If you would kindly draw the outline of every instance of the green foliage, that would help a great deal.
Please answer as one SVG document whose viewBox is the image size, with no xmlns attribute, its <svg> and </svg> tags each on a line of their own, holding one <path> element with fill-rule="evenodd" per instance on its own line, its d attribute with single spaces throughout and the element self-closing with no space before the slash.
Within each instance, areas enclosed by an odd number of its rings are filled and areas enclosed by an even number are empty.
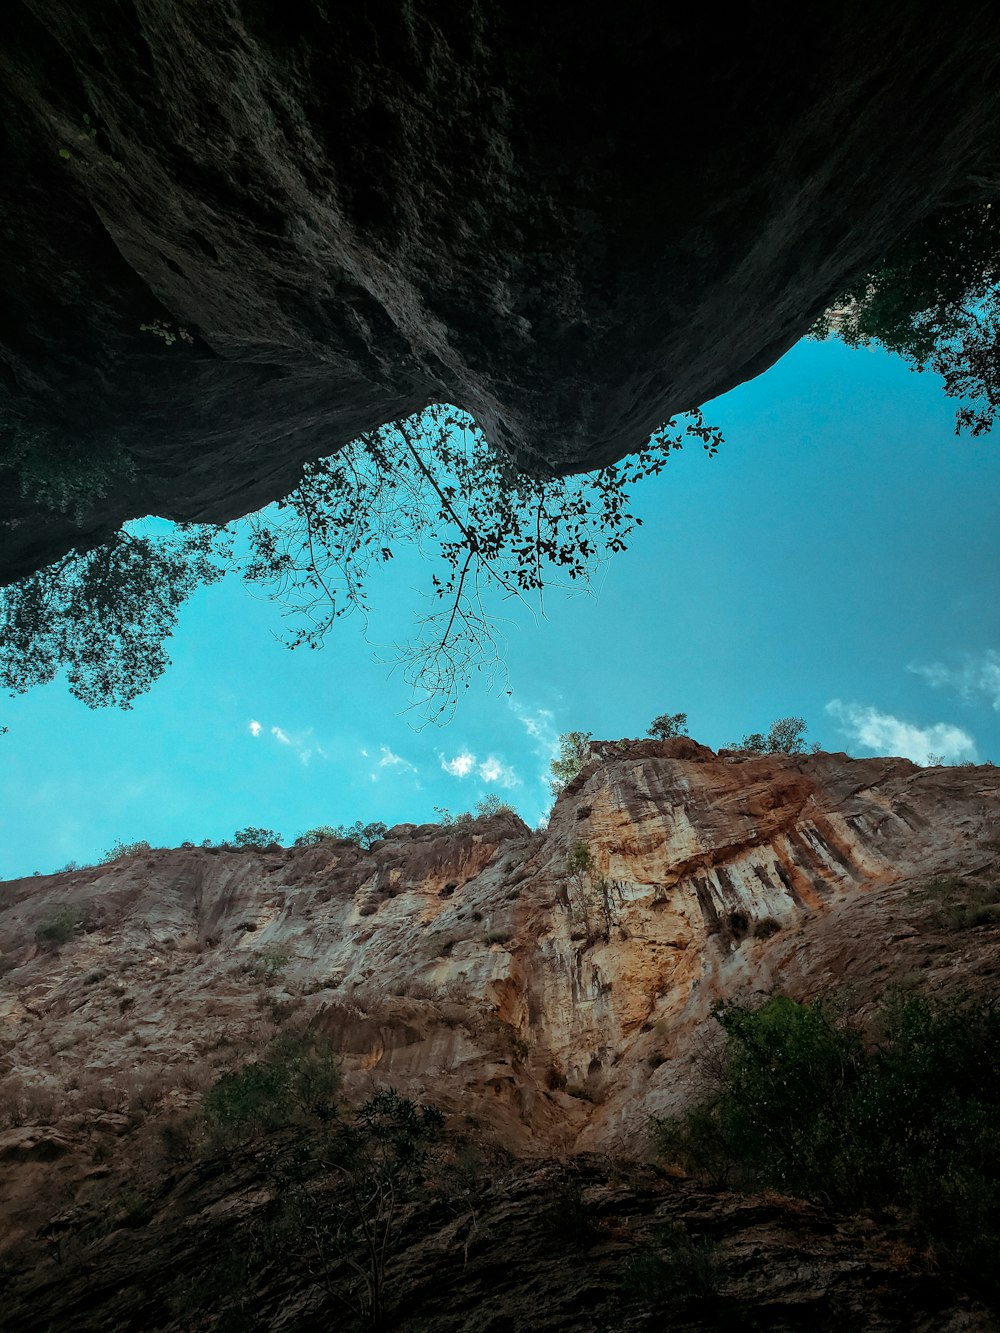
<svg viewBox="0 0 1000 1333">
<path fill-rule="evenodd" d="M 807 722 L 802 717 L 788 717 L 778 719 L 772 723 L 767 740 L 768 751 L 772 753 L 799 754 L 804 752 L 805 748 L 804 736 L 807 729 Z"/>
<path fill-rule="evenodd" d="M 259 980 L 273 980 L 286 968 L 291 961 L 291 954 L 286 950 L 278 948 L 270 948 L 255 953 L 251 958 L 247 959 L 240 965 L 240 969 Z"/>
<path fill-rule="evenodd" d="M 438 816 L 438 821 L 442 826 L 447 827 L 460 826 L 470 824 L 473 819 L 473 815 L 467 811 L 454 814 L 447 808 L 435 806 L 434 808 L 435 812 Z"/>
<path fill-rule="evenodd" d="M 601 937 L 606 941 L 610 938 L 611 929 L 618 919 L 618 905 L 615 900 L 615 887 L 612 881 L 597 872 L 595 860 L 588 844 L 578 840 L 571 845 L 566 858 L 566 868 L 571 887 L 567 895 L 571 913 L 580 917 L 589 942 Z"/>
<path fill-rule="evenodd" d="M 490 793 L 476 802 L 474 806 L 474 817 L 479 818 L 489 818 L 501 814 L 517 814 L 515 809 L 509 802 L 502 800 L 496 793 Z"/>
<path fill-rule="evenodd" d="M 185 327 L 176 327 L 169 323 L 157 319 L 139 326 L 141 332 L 147 332 L 163 341 L 165 347 L 171 347 L 179 340 L 188 344 L 193 344 L 194 338 Z"/>
<path fill-rule="evenodd" d="M 657 739 L 663 740 L 687 734 L 687 713 L 679 713 L 672 715 L 659 715 L 651 722 L 646 734 Z"/>
<path fill-rule="evenodd" d="M 946 394 L 966 401 L 956 415 L 956 430 L 968 429 L 976 436 L 991 428 L 1000 404 L 1000 212 L 991 204 L 980 204 L 936 213 L 913 228 L 874 269 L 860 275 L 830 303 L 830 308 L 812 331 L 820 339 L 834 334 L 851 347 L 877 343 L 907 359 L 915 370 L 929 367 L 942 376 Z"/>
<path fill-rule="evenodd" d="M 36 926 L 34 934 L 36 941 L 45 946 L 56 947 L 67 943 L 74 935 L 81 922 L 81 913 L 74 907 L 66 905 L 56 909 Z"/>
<path fill-rule="evenodd" d="M 589 743 L 593 733 L 577 731 L 573 731 L 559 735 L 559 755 L 550 761 L 551 780 L 550 784 L 553 796 L 557 796 L 563 788 L 579 773 L 589 757 Z"/>
<path fill-rule="evenodd" d="M 233 845 L 241 849 L 247 849 L 266 850 L 280 843 L 280 834 L 271 829 L 252 826 L 248 826 L 235 832 L 232 839 Z"/>
<path fill-rule="evenodd" d="M 381 821 L 365 823 L 359 820 L 352 825 L 326 826 L 318 826 L 300 835 L 295 840 L 295 846 L 315 845 L 327 841 L 349 841 L 368 851 L 376 841 L 383 840 L 388 831 L 386 824 Z"/>
<path fill-rule="evenodd" d="M 499 653 L 494 618 L 482 599 L 486 590 L 505 598 L 539 597 L 554 572 L 584 584 L 601 560 L 624 549 L 640 521 L 630 512 L 628 487 L 661 471 L 686 436 L 699 440 L 710 456 L 717 451 L 721 436 L 694 411 L 680 428 L 673 418 L 653 434 L 646 446 L 618 465 L 572 478 L 540 478 L 517 472 L 507 456 L 493 448 L 465 412 L 438 405 L 364 435 L 336 456 L 306 466 L 300 486 L 273 511 L 249 520 L 250 560 L 244 576 L 273 590 L 299 622 L 288 644 L 318 647 L 337 620 L 356 611 L 367 615 L 369 574 L 406 545 L 417 545 L 434 567 L 429 592 L 435 609 L 423 620 L 416 639 L 400 653 L 405 677 L 435 717 L 451 710 L 471 670 L 498 665 Z"/>
<path fill-rule="evenodd" d="M 55 565 L 19 583 L 0 589 L 0 686 L 16 694 L 50 681 L 64 668 L 72 694 L 92 708 L 112 704 L 129 709 L 136 697 L 147 691 L 169 663 L 164 644 L 173 631 L 181 604 L 200 586 L 216 581 L 222 574 L 209 557 L 204 531 L 191 530 L 157 541 L 120 532 L 112 542 L 81 554 L 71 553 Z"/>
<path fill-rule="evenodd" d="M 277 1182 L 285 1232 L 299 1252 L 313 1256 L 312 1278 L 369 1329 L 385 1328 L 390 1304 L 385 1272 L 398 1235 L 402 1210 L 420 1189 L 442 1134 L 445 1119 L 436 1107 L 418 1104 L 390 1089 L 381 1090 L 353 1112 L 329 1122 L 320 1140 L 303 1146 Z M 334 1173 L 340 1186 L 332 1192 L 323 1188 L 321 1173 Z M 345 1267 L 350 1277 L 340 1276 Z"/>
<path fill-rule="evenodd" d="M 126 843 L 119 840 L 103 853 L 100 859 L 100 864 L 107 864 L 123 858 L 141 855 L 152 851 L 150 843 L 142 839 L 131 843 Z"/>
<path fill-rule="evenodd" d="M 787 717 L 774 720 L 766 737 L 763 733 L 751 733 L 743 737 L 741 741 L 732 743 L 728 748 L 756 754 L 781 753 L 795 755 L 804 753 L 806 749 L 805 734 L 807 727 L 806 721 L 800 717 Z"/>
<path fill-rule="evenodd" d="M 992 1000 L 933 1006 L 920 997 L 896 1001 L 883 1013 L 881 1041 L 867 1047 L 858 1031 L 819 1002 L 805 1005 L 777 996 L 755 1010 L 739 1004 L 724 1004 L 715 1012 L 727 1040 L 712 1073 L 712 1097 L 682 1119 L 654 1121 L 662 1153 L 719 1183 L 766 1184 L 848 1208 L 896 1205 L 908 1210 L 916 1226 L 968 1273 L 983 1269 L 988 1283 L 996 1282 L 990 1257 L 1000 1245 L 1000 1136 L 994 1111 L 1000 1097 L 1000 1006 Z"/>
<path fill-rule="evenodd" d="M 721 438 L 695 410 L 683 425 L 671 419 L 655 432 L 646 445 L 621 463 L 584 476 L 545 479 L 517 472 L 507 456 L 492 447 L 468 416 L 454 409 L 433 405 L 419 415 L 367 433 L 332 457 L 307 465 L 294 492 L 237 527 L 189 529 L 157 541 L 121 533 L 106 545 L 71 556 L 0 595 L 0 683 L 16 693 L 48 680 L 65 666 L 73 691 L 91 705 L 127 705 L 154 682 L 169 663 L 162 645 L 173 629 L 180 604 L 197 588 L 236 566 L 248 584 L 266 589 L 294 622 L 286 644 L 319 648 L 340 618 L 369 611 L 368 576 L 406 546 L 416 546 L 433 568 L 429 591 L 432 609 L 399 657 L 406 678 L 431 717 L 452 711 L 472 671 L 500 667 L 496 612 L 483 599 L 540 598 L 553 573 L 584 584 L 604 558 L 624 550 L 640 521 L 630 510 L 629 487 L 659 472 L 687 437 L 695 439 L 712 456 Z M 116 453 L 96 463 L 84 449 L 49 446 L 19 426 L 10 428 L 0 445 L 0 472 L 9 471 L 42 505 L 83 513 L 128 466 Z M 192 340 L 189 332 L 153 319 L 141 328 L 168 347 Z"/>
<path fill-rule="evenodd" d="M 83 438 L 73 439 L 50 428 L 32 427 L 7 416 L 0 425 L 0 473 L 12 472 L 15 486 L 24 500 L 42 509 L 70 515 L 75 523 L 81 524 L 94 505 L 107 494 L 113 484 L 129 479 L 134 473 L 133 463 L 118 446 L 104 446 L 100 454 Z"/>
<path fill-rule="evenodd" d="M 342 1083 L 340 1064 L 330 1049 L 303 1036 L 288 1035 L 276 1039 L 265 1058 L 223 1075 L 205 1095 L 202 1104 L 202 1115 L 211 1143 L 228 1143 L 245 1141 L 286 1126 L 314 1121 L 327 1124 L 337 1113 L 336 1099 Z"/>
<path fill-rule="evenodd" d="M 575 841 L 571 846 L 566 858 L 566 865 L 567 873 L 573 876 L 588 874 L 593 868 L 593 856 L 588 844 L 582 841 Z"/>
<path fill-rule="evenodd" d="M 294 846 L 315 846 L 327 841 L 336 841 L 341 839 L 342 835 L 337 827 L 326 825 L 320 825 L 305 831 L 295 838 Z"/>
<path fill-rule="evenodd" d="M 370 849 L 374 843 L 383 839 L 388 831 L 385 823 L 381 821 L 375 821 L 363 824 L 359 821 L 350 826 L 338 826 L 336 831 L 338 837 L 352 842 L 366 850 Z"/>
</svg>

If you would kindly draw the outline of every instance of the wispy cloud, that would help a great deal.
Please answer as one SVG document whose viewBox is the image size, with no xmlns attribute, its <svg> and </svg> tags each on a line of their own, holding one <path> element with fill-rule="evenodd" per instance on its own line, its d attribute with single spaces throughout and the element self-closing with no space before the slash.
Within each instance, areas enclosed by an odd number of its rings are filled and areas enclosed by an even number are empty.
<svg viewBox="0 0 1000 1333">
<path fill-rule="evenodd" d="M 369 775 L 371 781 L 378 781 L 385 770 L 395 770 L 399 772 L 408 772 L 417 773 L 417 766 L 400 755 L 395 753 L 387 745 L 380 745 L 380 755 Z M 367 756 L 367 751 L 361 752 Z"/>
<path fill-rule="evenodd" d="M 509 702 L 512 710 L 533 743 L 532 748 L 542 765 L 538 773 L 538 780 L 548 793 L 550 780 L 550 762 L 559 755 L 559 735 L 552 712 L 546 708 L 529 709 L 513 698 Z"/>
<path fill-rule="evenodd" d="M 289 732 L 277 725 L 273 725 L 268 728 L 269 734 L 277 744 L 292 750 L 303 765 L 308 765 L 314 756 L 324 759 L 328 758 L 327 751 L 316 741 L 313 727 L 300 732 Z M 248 725 L 249 732 L 255 738 L 261 736 L 264 729 L 263 724 L 258 719 L 251 719 Z"/>
<path fill-rule="evenodd" d="M 877 754 L 902 756 L 923 765 L 930 761 L 930 756 L 938 757 L 946 762 L 975 761 L 978 757 L 974 739 L 962 729 L 952 724 L 941 722 L 921 727 L 871 707 L 834 699 L 827 704 L 826 711 L 840 722 L 842 731 L 856 744 Z"/>
<path fill-rule="evenodd" d="M 923 677 L 932 686 L 938 688 L 951 688 L 965 701 L 973 702 L 985 699 L 993 709 L 1000 711 L 1000 654 L 994 650 L 987 650 L 979 655 L 966 655 L 958 667 L 950 667 L 942 663 L 920 664 L 910 664 L 909 670 Z"/>
<path fill-rule="evenodd" d="M 300 760 L 304 765 L 308 765 L 314 755 L 322 759 L 328 759 L 327 751 L 314 739 L 313 730 L 309 730 L 291 738 L 292 744 Z"/>
<path fill-rule="evenodd" d="M 478 776 L 484 781 L 492 785 L 496 785 L 508 790 L 521 785 L 521 780 L 512 766 L 502 763 L 495 755 L 490 755 L 479 764 L 477 770 Z"/>
</svg>

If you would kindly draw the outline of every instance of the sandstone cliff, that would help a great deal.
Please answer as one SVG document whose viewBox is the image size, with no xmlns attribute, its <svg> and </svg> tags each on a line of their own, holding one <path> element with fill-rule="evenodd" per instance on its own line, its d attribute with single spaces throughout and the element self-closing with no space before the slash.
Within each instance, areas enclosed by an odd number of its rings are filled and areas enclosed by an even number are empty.
<svg viewBox="0 0 1000 1333">
<path fill-rule="evenodd" d="M 105 491 L 59 513 L 0 472 L 0 581 L 12 580 L 146 512 L 181 519 L 228 520 L 289 491 L 303 461 L 330 453 L 365 429 L 443 400 L 468 409 L 525 468 L 563 473 L 602 465 L 637 447 L 657 424 L 762 371 L 803 334 L 838 285 L 934 208 L 996 196 L 1000 42 L 992 6 L 907 3 L 733 10 L 721 25 L 714 11 L 653 5 L 490 4 L 476 0 L 283 5 L 8 0 L 0 62 L 5 192 L 0 207 L 0 422 L 19 439 L 52 439 L 95 463 Z"/>
<path fill-rule="evenodd" d="M 67 874 L 9 882 L 0 905 L 0 948 L 7 963 L 0 1011 L 5 1076 L 62 1093 L 67 1078 L 88 1070 L 89 1092 L 157 1077 L 166 1091 L 218 1060 L 218 1041 L 253 1042 L 273 1027 L 270 1012 L 308 1020 L 332 1035 L 357 1086 L 375 1077 L 456 1110 L 473 1108 L 520 1150 L 641 1149 L 647 1116 L 680 1104 L 687 1095 L 687 1059 L 708 1031 L 711 1006 L 721 998 L 783 990 L 801 998 L 848 985 L 859 1014 L 902 978 L 932 992 L 992 976 L 998 939 L 992 928 L 951 936 L 916 890 L 941 874 L 974 877 L 996 871 L 1000 814 L 1000 771 L 989 767 L 921 769 L 902 759 L 720 755 L 683 739 L 605 744 L 559 798 L 547 830 L 532 833 L 512 814 L 449 827 L 398 825 L 369 852 L 345 843 L 259 852 L 193 848 L 161 851 Z M 591 879 L 606 878 L 611 922 L 607 929 L 596 893 L 584 906 L 566 854 L 582 841 L 593 856 Z M 56 952 L 35 941 L 35 928 L 65 906 L 80 915 L 74 938 Z"/>
<path fill-rule="evenodd" d="M 547 830 L 534 833 L 509 814 L 448 827 L 399 825 L 368 852 L 346 842 L 262 852 L 181 848 L 64 874 L 9 882 L 0 899 L 0 1077 L 6 1242 L 27 1244 L 44 1220 L 86 1199 L 109 1168 L 94 1166 L 155 1137 L 156 1126 L 196 1101 L 218 1072 L 252 1059 L 281 1026 L 307 1024 L 342 1052 L 349 1093 L 359 1097 L 380 1084 L 440 1105 L 456 1126 L 469 1121 L 520 1158 L 599 1152 L 623 1160 L 648 1156 L 648 1116 L 684 1107 L 696 1090 L 695 1058 L 714 1037 L 711 1006 L 721 998 L 762 996 L 777 988 L 800 999 L 836 991 L 864 1019 L 894 985 L 930 994 L 994 989 L 1000 953 L 1000 922 L 946 916 L 923 890 L 935 877 L 951 876 L 951 895 L 995 881 L 1000 864 L 1000 770 L 989 767 L 920 769 L 901 759 L 852 760 L 843 755 L 747 757 L 679 740 L 598 743 L 587 766 L 559 797 Z M 71 939 L 56 950 L 37 941 L 36 930 L 67 908 L 79 919 Z M 589 851 L 589 871 L 570 875 L 566 856 L 582 843 Z"/>
</svg>

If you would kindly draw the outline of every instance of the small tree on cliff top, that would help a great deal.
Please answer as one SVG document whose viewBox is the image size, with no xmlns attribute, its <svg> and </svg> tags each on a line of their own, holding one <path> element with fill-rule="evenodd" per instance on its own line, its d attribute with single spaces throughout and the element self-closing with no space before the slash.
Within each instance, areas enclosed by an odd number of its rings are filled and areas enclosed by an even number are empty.
<svg viewBox="0 0 1000 1333">
<path fill-rule="evenodd" d="M 647 730 L 647 735 L 657 739 L 663 740 L 687 734 L 687 713 L 679 713 L 672 715 L 659 715 L 652 721 Z"/>
<path fill-rule="evenodd" d="M 559 755 L 551 760 L 550 765 L 552 795 L 556 796 L 578 774 L 589 757 L 589 744 L 593 733 L 578 731 L 573 731 L 559 735 Z"/>
<path fill-rule="evenodd" d="M 804 753 L 806 749 L 805 736 L 807 724 L 803 718 L 792 716 L 775 720 L 766 736 L 762 733 L 751 733 L 744 736 L 741 741 L 732 743 L 728 748 L 759 754 L 768 754 L 781 753 L 795 755 Z"/>
</svg>

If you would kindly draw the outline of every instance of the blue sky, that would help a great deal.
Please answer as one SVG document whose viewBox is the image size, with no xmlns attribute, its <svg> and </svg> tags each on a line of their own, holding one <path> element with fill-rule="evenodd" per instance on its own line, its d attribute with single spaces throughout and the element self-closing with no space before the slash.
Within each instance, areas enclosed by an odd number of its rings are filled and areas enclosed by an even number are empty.
<svg viewBox="0 0 1000 1333">
<path fill-rule="evenodd" d="M 914 375 L 888 354 L 804 342 L 765 375 L 705 407 L 705 418 L 723 428 L 727 443 L 714 460 L 693 445 L 637 490 L 635 510 L 645 519 L 629 550 L 603 567 L 594 596 L 548 596 L 544 621 L 516 608 L 507 627 L 507 678 L 492 689 L 476 676 L 448 726 L 421 726 L 402 677 L 372 659 L 409 634 L 422 606 L 414 561 L 394 560 L 371 584 L 376 613 L 365 643 L 359 622 L 342 623 L 321 652 L 290 652 L 274 638 L 282 626 L 274 605 L 251 597 L 234 577 L 199 593 L 182 613 L 168 673 L 130 712 L 86 709 L 60 681 L 0 704 L 9 733 L 0 738 L 0 878 L 94 860 L 118 839 L 162 846 L 226 837 L 247 824 L 275 828 L 285 840 L 318 823 L 432 820 L 436 806 L 459 812 L 495 791 L 535 824 L 550 806 L 545 772 L 559 732 L 579 728 L 600 737 L 640 736 L 657 713 L 686 711 L 692 736 L 716 748 L 783 715 L 799 714 L 825 749 L 1000 762 L 1000 452 L 995 441 L 954 437 L 953 409 L 930 374 Z"/>
</svg>

